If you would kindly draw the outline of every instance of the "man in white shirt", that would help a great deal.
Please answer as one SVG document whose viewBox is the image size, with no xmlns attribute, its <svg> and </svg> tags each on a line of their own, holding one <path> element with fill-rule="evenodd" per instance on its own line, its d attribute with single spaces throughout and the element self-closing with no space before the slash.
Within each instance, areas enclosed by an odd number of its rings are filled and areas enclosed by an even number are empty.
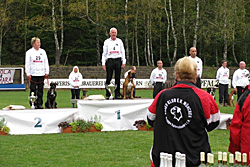
<svg viewBox="0 0 250 167">
<path fill-rule="evenodd" d="M 113 27 L 113 28 L 110 29 L 110 38 L 106 39 L 104 43 L 103 49 L 102 60 L 102 66 L 103 70 L 105 70 L 107 74 L 106 79 L 105 88 L 109 85 L 112 78 L 113 72 L 114 70 L 115 72 L 115 83 L 116 87 L 115 92 L 115 99 L 119 99 L 121 98 L 120 89 L 120 81 L 121 67 L 124 68 L 126 63 L 125 52 L 124 46 L 122 40 L 118 38 L 117 37 L 117 29 Z M 106 97 L 108 100 L 110 96 L 111 96 L 108 90 L 106 89 Z"/>
<path fill-rule="evenodd" d="M 40 49 L 41 44 L 40 39 L 36 37 L 31 38 L 31 42 L 32 48 L 30 49 L 26 52 L 25 61 L 25 71 L 30 81 L 30 96 L 32 91 L 33 93 L 34 91 L 34 95 L 38 97 L 35 103 L 35 108 L 39 109 L 43 109 L 43 95 L 44 81 L 45 77 L 48 77 L 49 73 L 49 65 L 47 55 L 45 50 L 41 48 Z"/>
<path fill-rule="evenodd" d="M 132 72 L 136 73 L 136 68 L 137 67 L 133 66 L 124 74 L 124 78 L 125 78 L 129 75 L 127 74 L 132 71 Z M 133 79 L 134 87 L 136 87 L 136 84 L 135 86 L 136 82 L 134 77 Z M 135 98 L 135 94 L 136 88 L 134 88 L 133 95 L 134 99 Z"/>
<path fill-rule="evenodd" d="M 242 91 L 248 84 L 249 86 L 249 72 L 246 68 L 245 70 L 246 63 L 243 61 L 241 61 L 239 65 L 240 65 L 240 68 L 234 72 L 233 76 L 232 85 L 235 91 L 237 91 L 237 100 L 239 99 L 242 93 Z"/>
<path fill-rule="evenodd" d="M 158 67 L 154 69 L 151 73 L 150 80 L 151 84 L 154 86 L 153 93 L 153 98 L 155 98 L 155 97 L 159 92 L 165 88 L 165 83 L 167 79 L 167 73 L 165 69 L 163 69 L 163 63 L 160 59 L 159 61 L 158 59 L 157 64 Z"/>
<path fill-rule="evenodd" d="M 196 86 L 200 88 L 201 88 L 201 79 L 203 66 L 202 64 L 202 60 L 198 57 L 197 56 L 197 51 L 196 47 L 191 47 L 190 50 L 189 54 L 190 54 L 189 58 L 194 61 L 195 61 L 195 62 L 197 66 L 197 71 Z"/>
<path fill-rule="evenodd" d="M 219 102 L 221 107 L 222 107 L 223 99 L 223 95 L 224 97 L 224 106 L 228 106 L 227 102 L 228 100 L 228 93 L 229 77 L 229 69 L 227 67 L 227 61 L 223 60 L 222 62 L 222 66 L 217 70 L 216 78 L 219 82 Z"/>
</svg>

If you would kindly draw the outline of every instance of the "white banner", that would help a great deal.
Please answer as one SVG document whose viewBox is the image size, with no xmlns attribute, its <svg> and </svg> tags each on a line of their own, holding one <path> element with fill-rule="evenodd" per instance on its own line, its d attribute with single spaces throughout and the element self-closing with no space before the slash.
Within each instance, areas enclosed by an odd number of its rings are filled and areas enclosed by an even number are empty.
<svg viewBox="0 0 250 167">
<path fill-rule="evenodd" d="M 25 134 L 33 134 L 54 133 L 60 133 L 60 129 L 58 128 L 58 124 L 63 121 L 67 121 L 71 122 L 77 115 L 78 112 L 77 109 L 67 108 L 69 109 L 51 109 L 45 110 L 47 109 L 25 110 L 18 110 L 0 111 L 0 118 L 5 118 L 7 125 L 10 129 L 10 134 L 16 134 L 14 135 Z"/>
<path fill-rule="evenodd" d="M 83 79 L 81 88 L 105 88 L 105 85 L 106 79 Z M 152 83 L 151 85 L 150 79 L 136 79 L 136 87 L 137 89 L 144 88 L 153 88 Z M 49 79 L 49 83 L 54 82 L 58 83 L 58 84 L 57 88 L 69 88 L 69 80 L 67 79 Z M 216 87 L 214 86 L 219 82 L 215 79 L 201 79 L 201 84 L 202 88 Z M 47 82 L 47 80 L 45 80 L 44 83 L 45 84 L 44 86 L 45 88 L 49 88 L 49 86 Z M 120 86 L 122 89 L 123 85 L 124 79 L 121 79 Z M 115 81 L 113 78 L 111 81 L 111 84 L 115 85 Z M 231 88 L 231 80 L 229 80 L 229 88 Z"/>
<path fill-rule="evenodd" d="M 15 69 L 7 69 L 1 68 L 0 71 L 0 84 L 9 84 L 13 83 L 14 76 L 15 72 Z"/>
<path fill-rule="evenodd" d="M 83 85 L 79 87 L 81 88 L 105 88 L 105 85 L 106 79 L 83 79 L 82 84 Z M 70 84 L 68 79 L 49 79 L 49 85 L 52 82 L 56 82 L 58 84 L 57 88 L 69 88 Z M 151 84 L 149 79 L 136 79 L 136 88 L 152 88 L 152 84 Z M 45 80 L 44 83 L 44 88 L 49 88 L 49 86 L 47 80 Z M 123 85 L 124 79 L 121 79 L 120 86 L 122 89 Z M 111 84 L 115 85 L 115 81 L 113 78 L 111 81 Z"/>
<path fill-rule="evenodd" d="M 218 83 L 219 84 L 217 79 L 201 79 L 201 88 L 207 88 L 216 87 L 216 84 L 218 87 Z M 228 87 L 231 88 L 231 79 L 229 79 L 229 83 Z"/>
<path fill-rule="evenodd" d="M 86 120 L 90 120 L 92 116 L 93 119 L 95 115 L 100 116 L 101 116 L 101 121 L 100 121 L 103 125 L 103 131 L 129 130 L 136 130 L 136 127 L 134 126 L 133 125 L 136 120 L 146 119 L 147 113 L 147 109 L 151 104 L 153 101 L 153 99 L 135 99 L 133 100 L 78 100 L 79 117 Z"/>
</svg>

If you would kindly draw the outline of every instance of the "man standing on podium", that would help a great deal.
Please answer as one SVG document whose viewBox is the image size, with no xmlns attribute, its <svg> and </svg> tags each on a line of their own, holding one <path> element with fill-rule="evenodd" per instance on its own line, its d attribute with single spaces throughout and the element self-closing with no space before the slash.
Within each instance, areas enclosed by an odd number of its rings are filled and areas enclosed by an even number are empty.
<svg viewBox="0 0 250 167">
<path fill-rule="evenodd" d="M 104 43 L 103 49 L 102 60 L 102 67 L 105 72 L 106 70 L 106 81 L 105 85 L 106 91 L 106 99 L 110 99 L 109 98 L 111 95 L 109 91 L 107 90 L 107 86 L 109 85 L 112 78 L 113 72 L 114 70 L 115 72 L 115 83 L 116 87 L 115 92 L 115 99 L 119 99 L 121 98 L 120 89 L 120 81 L 121 67 L 124 68 L 126 63 L 125 52 L 124 46 L 122 40 L 118 38 L 117 37 L 117 29 L 113 27 L 113 28 L 110 29 L 110 38 L 106 39 Z"/>
</svg>

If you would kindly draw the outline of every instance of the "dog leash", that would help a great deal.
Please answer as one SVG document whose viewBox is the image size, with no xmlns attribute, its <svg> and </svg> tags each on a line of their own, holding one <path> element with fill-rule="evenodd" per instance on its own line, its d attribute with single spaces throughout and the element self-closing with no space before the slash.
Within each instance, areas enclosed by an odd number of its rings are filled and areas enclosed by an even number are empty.
<svg viewBox="0 0 250 167">
<path fill-rule="evenodd" d="M 47 83 L 49 86 L 49 77 L 47 76 L 45 76 L 44 80 L 40 82 L 33 81 L 30 76 L 29 81 L 35 83 L 36 84 L 43 83 L 45 79 L 47 79 Z"/>
</svg>

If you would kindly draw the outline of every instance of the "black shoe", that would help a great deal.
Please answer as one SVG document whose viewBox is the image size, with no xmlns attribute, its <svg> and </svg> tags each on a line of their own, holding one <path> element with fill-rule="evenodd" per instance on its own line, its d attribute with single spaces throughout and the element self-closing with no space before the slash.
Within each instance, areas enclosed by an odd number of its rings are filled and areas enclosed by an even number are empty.
<svg viewBox="0 0 250 167">
<path fill-rule="evenodd" d="M 116 96 L 115 99 L 122 99 L 122 97 L 118 96 Z"/>
</svg>

